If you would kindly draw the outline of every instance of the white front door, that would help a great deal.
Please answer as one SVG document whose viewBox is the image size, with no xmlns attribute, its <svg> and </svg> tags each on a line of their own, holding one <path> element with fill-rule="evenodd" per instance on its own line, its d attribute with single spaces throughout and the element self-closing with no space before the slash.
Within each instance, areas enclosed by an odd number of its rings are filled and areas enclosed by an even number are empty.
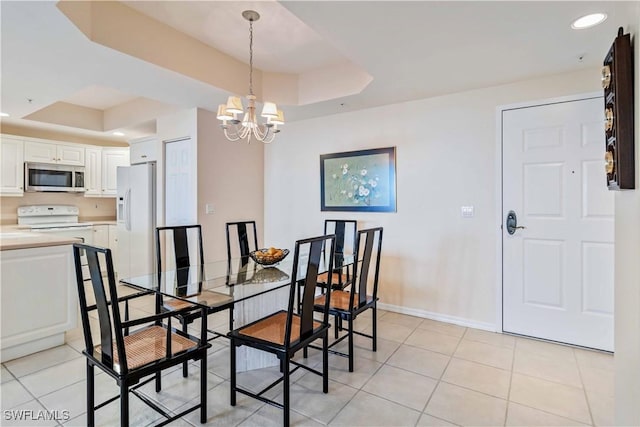
<svg viewBox="0 0 640 427">
<path fill-rule="evenodd" d="M 603 99 L 595 98 L 526 107 L 502 111 L 503 187 L 503 331 L 605 350 L 613 351 L 614 203 L 613 194 L 606 189 L 604 162 Z M 508 233 L 506 221 L 509 211 L 515 211 L 518 228 L 513 235 Z"/>
</svg>

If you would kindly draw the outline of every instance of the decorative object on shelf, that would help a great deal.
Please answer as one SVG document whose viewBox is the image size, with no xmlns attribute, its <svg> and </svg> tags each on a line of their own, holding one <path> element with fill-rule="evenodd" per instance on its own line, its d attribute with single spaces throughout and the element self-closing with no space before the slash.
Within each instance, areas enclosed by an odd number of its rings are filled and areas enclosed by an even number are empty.
<svg viewBox="0 0 640 427">
<path fill-rule="evenodd" d="M 630 34 L 623 34 L 623 28 L 619 27 L 618 34 L 604 60 L 602 71 L 602 84 L 604 91 L 605 117 L 605 165 L 607 185 L 610 190 L 635 189 L 634 128 L 633 66 Z"/>
<path fill-rule="evenodd" d="M 244 138 L 250 143 L 252 137 L 265 143 L 272 142 L 276 133 L 280 132 L 278 125 L 284 124 L 284 113 L 278 109 L 276 104 L 271 102 L 264 102 L 261 117 L 266 119 L 266 123 L 259 123 L 256 114 L 256 98 L 253 92 L 253 23 L 261 17 L 255 10 L 244 10 L 241 15 L 249 22 L 249 88 L 247 112 L 244 113 L 241 97 L 233 96 L 228 97 L 227 103 L 218 105 L 217 118 L 222 121 L 221 127 L 227 139 L 234 142 Z M 238 114 L 244 114 L 243 120 L 238 120 Z"/>
<path fill-rule="evenodd" d="M 396 212 L 396 207 L 395 147 L 320 155 L 321 211 L 351 211 L 374 212 Z"/>
<path fill-rule="evenodd" d="M 250 252 L 251 258 L 257 263 L 262 265 L 267 266 L 273 265 L 283 260 L 289 253 L 289 249 L 277 249 L 272 247 L 267 249 L 260 249 Z"/>
</svg>

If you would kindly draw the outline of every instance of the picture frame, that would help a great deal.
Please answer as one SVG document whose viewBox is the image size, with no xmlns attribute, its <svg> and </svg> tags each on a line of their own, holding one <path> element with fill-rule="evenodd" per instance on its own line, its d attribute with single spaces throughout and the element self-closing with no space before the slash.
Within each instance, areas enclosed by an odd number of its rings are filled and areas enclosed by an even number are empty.
<svg viewBox="0 0 640 427">
<path fill-rule="evenodd" d="M 381 148 L 326 154 L 320 155 L 321 211 L 381 212 L 396 212 L 396 147 Z"/>
</svg>

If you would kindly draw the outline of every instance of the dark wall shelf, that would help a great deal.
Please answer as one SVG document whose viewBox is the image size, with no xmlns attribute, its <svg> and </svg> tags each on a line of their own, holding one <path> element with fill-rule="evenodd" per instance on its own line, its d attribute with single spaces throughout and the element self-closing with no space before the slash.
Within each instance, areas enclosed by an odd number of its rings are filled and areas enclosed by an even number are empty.
<svg viewBox="0 0 640 427">
<path fill-rule="evenodd" d="M 602 80 L 604 91 L 605 115 L 605 123 L 606 173 L 607 185 L 610 190 L 635 189 L 634 125 L 633 74 L 633 60 L 630 34 L 623 34 L 622 26 L 604 60 L 602 72 Z"/>
</svg>

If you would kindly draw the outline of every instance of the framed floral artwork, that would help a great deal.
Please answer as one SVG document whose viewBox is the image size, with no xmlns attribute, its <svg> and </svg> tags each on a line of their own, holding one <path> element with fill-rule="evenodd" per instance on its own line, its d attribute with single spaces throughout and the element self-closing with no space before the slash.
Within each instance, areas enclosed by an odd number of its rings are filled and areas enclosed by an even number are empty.
<svg viewBox="0 0 640 427">
<path fill-rule="evenodd" d="M 327 211 L 396 212 L 396 204 L 395 147 L 326 154 L 320 156 L 321 200 L 321 211 Z"/>
</svg>

